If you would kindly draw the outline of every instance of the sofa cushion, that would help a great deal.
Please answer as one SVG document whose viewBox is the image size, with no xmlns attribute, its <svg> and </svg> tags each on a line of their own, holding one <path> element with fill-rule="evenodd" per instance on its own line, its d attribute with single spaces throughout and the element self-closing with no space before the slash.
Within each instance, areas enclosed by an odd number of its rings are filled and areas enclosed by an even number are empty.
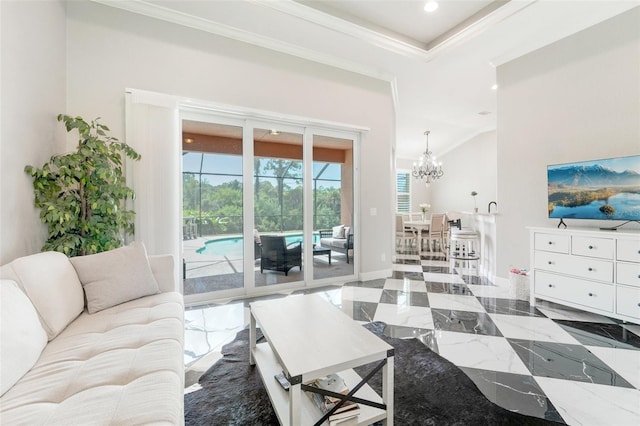
<svg viewBox="0 0 640 426">
<path fill-rule="evenodd" d="M 3 266 L 0 274 L 2 278 L 15 280 L 28 297 L 38 313 L 41 322 L 50 341 L 56 336 L 84 310 L 84 296 L 81 285 L 75 270 L 69 260 L 64 254 L 50 251 L 19 258 L 8 264 Z"/>
<path fill-rule="evenodd" d="M 46 346 L 35 366 L 0 399 L 1 424 L 108 425 L 161 424 L 174 425 L 183 423 L 184 356 L 183 352 L 184 332 L 184 307 L 181 295 L 175 291 L 141 298 L 106 309 L 94 314 L 84 312 L 59 335 Z"/>
<path fill-rule="evenodd" d="M 113 306 L 142 297 L 158 293 L 159 288 L 151 269 L 144 245 L 140 242 L 135 242 L 127 246 L 97 254 L 75 257 L 70 259 L 79 277 L 86 294 L 88 313 L 94 313 Z"/>
<path fill-rule="evenodd" d="M 47 335 L 41 324 L 34 306 L 15 281 L 9 280 L 0 280 L 0 373 L 0 395 L 4 394 L 11 387 L 28 371 L 34 366 L 47 342 Z"/>
<path fill-rule="evenodd" d="M 343 225 L 339 225 L 332 228 L 332 237 L 335 238 L 345 238 L 345 229 Z"/>
</svg>

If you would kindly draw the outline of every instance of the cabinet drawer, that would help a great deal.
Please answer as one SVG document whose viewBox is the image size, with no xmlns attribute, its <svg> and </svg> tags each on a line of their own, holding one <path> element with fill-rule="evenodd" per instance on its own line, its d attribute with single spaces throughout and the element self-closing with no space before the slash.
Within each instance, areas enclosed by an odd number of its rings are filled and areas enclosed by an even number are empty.
<svg viewBox="0 0 640 426">
<path fill-rule="evenodd" d="M 617 260 L 627 261 L 632 262 L 636 262 L 640 263 L 640 238 L 636 240 L 630 239 L 621 239 L 617 240 Z"/>
<path fill-rule="evenodd" d="M 556 235 L 552 234 L 536 233 L 535 236 L 534 245 L 536 250 L 540 250 L 552 252 L 563 253 L 569 254 L 569 235 Z"/>
<path fill-rule="evenodd" d="M 585 256 L 604 259 L 613 259 L 615 242 L 613 239 L 589 237 L 575 236 L 571 240 L 571 253 L 575 255 Z"/>
<path fill-rule="evenodd" d="M 616 312 L 619 314 L 640 319 L 640 289 L 619 286 L 617 289 L 617 307 Z"/>
<path fill-rule="evenodd" d="M 542 271 L 535 271 L 534 282 L 535 293 L 544 296 L 556 299 L 560 301 L 564 301 L 609 312 L 613 312 L 613 305 L 614 289 L 613 285 L 598 283 L 571 277 L 562 276 Z"/>
<path fill-rule="evenodd" d="M 617 267 L 616 282 L 620 284 L 632 285 L 633 286 L 640 287 L 640 263 L 626 263 L 618 262 Z"/>
<path fill-rule="evenodd" d="M 582 257 L 540 251 L 536 251 L 534 258 L 534 267 L 541 270 L 577 276 L 593 280 L 604 281 L 609 283 L 613 283 L 613 262 Z"/>
</svg>

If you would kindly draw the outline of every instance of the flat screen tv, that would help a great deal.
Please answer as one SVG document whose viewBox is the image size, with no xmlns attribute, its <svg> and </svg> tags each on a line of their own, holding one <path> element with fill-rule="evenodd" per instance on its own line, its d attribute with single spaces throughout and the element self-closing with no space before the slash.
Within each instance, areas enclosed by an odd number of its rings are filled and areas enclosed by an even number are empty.
<svg viewBox="0 0 640 426">
<path fill-rule="evenodd" d="M 547 166 L 548 186 L 548 212 L 549 218 L 615 220 L 640 221 L 640 155 L 631 156 L 580 162 L 552 165 Z"/>
</svg>

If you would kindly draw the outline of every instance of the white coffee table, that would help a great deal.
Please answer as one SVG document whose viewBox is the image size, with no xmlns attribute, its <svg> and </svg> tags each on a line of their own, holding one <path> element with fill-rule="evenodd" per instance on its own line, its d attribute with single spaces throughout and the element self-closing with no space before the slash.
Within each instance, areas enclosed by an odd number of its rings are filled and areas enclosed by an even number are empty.
<svg viewBox="0 0 640 426">
<path fill-rule="evenodd" d="M 302 384 L 331 373 L 340 373 L 351 390 L 362 381 L 352 368 L 377 361 L 382 364 L 383 384 L 382 395 L 378 395 L 372 388 L 365 384 L 355 393 L 355 397 L 385 405 L 386 409 L 373 407 L 360 403 L 360 415 L 350 424 L 365 425 L 382 420 L 386 425 L 393 426 L 393 402 L 394 364 L 393 347 L 370 332 L 318 295 L 304 295 L 250 303 L 251 318 L 250 325 L 250 363 L 257 366 L 281 425 L 313 425 L 322 417 L 322 413 L 302 390 Z M 273 376 L 283 371 L 291 383 L 290 391 L 285 391 Z M 256 344 L 256 324 L 258 324 L 268 342 Z"/>
</svg>

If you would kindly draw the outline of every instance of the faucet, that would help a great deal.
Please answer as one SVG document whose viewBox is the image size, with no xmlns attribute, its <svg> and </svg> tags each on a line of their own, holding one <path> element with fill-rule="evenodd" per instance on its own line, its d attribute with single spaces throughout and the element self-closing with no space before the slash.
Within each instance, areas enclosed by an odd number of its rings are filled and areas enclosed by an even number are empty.
<svg viewBox="0 0 640 426">
<path fill-rule="evenodd" d="M 491 201 L 488 205 L 488 213 L 491 213 L 491 206 L 493 203 L 496 207 L 497 210 L 497 202 L 493 201 Z"/>
</svg>

